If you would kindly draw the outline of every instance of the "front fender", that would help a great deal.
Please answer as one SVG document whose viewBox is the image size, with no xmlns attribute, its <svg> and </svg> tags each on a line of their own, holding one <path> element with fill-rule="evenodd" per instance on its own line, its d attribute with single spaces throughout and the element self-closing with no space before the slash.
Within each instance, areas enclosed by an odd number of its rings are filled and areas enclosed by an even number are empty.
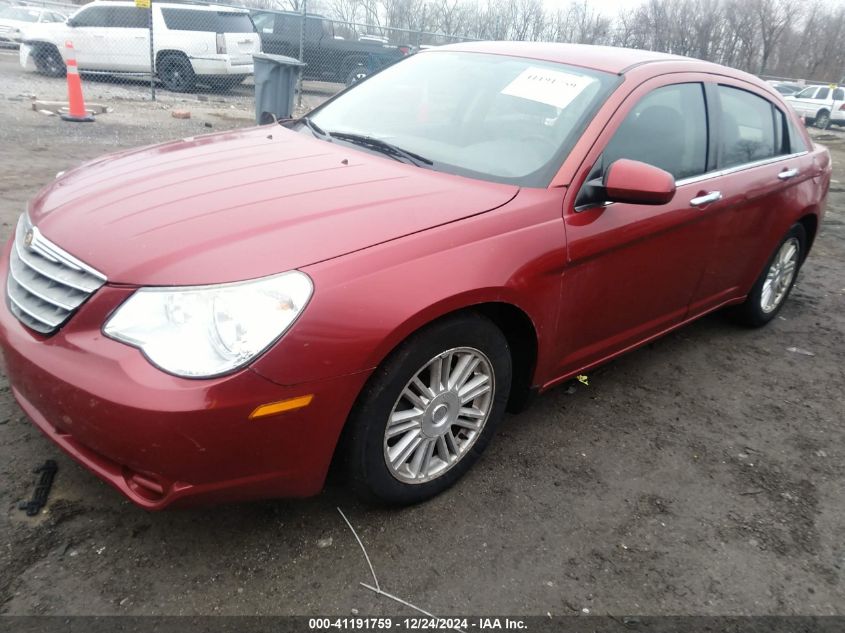
<svg viewBox="0 0 845 633">
<path fill-rule="evenodd" d="M 555 336 L 561 291 L 562 272 L 566 262 L 566 240 L 561 215 L 563 190 L 523 190 L 509 203 L 498 209 L 304 268 L 314 281 L 315 292 L 302 317 L 277 345 L 253 365 L 253 369 L 269 379 L 284 385 L 364 371 L 377 367 L 396 346 L 421 327 L 449 313 L 484 303 L 509 303 L 526 314 L 534 326 L 539 345 L 537 375 L 544 373 L 551 360 L 547 358 L 548 340 Z"/>
</svg>

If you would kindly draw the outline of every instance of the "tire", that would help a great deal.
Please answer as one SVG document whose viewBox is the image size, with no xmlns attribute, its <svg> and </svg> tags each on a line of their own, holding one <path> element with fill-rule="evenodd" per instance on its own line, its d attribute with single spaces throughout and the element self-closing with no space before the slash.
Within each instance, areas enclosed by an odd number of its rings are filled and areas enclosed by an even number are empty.
<svg viewBox="0 0 845 633">
<path fill-rule="evenodd" d="M 490 440 L 503 416 L 511 385 L 512 361 L 506 337 L 491 321 L 473 312 L 437 322 L 414 334 L 399 346 L 375 372 L 363 390 L 349 419 L 342 446 L 346 460 L 347 478 L 356 494 L 366 501 L 394 505 L 406 505 L 421 502 L 446 490 L 465 474 L 477 460 Z M 457 381 L 464 358 L 470 359 L 462 368 L 471 368 L 462 382 L 460 397 L 458 388 L 447 389 L 432 371 L 449 366 L 451 377 Z M 418 397 L 423 391 L 411 382 L 418 377 L 429 389 L 428 402 Z M 404 395 L 409 388 L 423 409 L 413 410 L 414 404 Z M 471 418 L 477 431 L 465 428 L 465 422 Z M 484 389 L 485 384 L 491 388 L 486 393 L 470 394 Z M 456 419 L 460 412 L 467 412 L 467 417 Z M 398 467 L 387 464 L 392 456 Z M 462 403 L 461 396 L 474 399 Z M 389 425 L 394 435 L 386 436 Z M 413 427 L 401 432 L 402 425 Z M 439 384 L 433 393 L 430 386 Z"/>
<path fill-rule="evenodd" d="M 181 55 L 175 54 L 166 54 L 157 63 L 157 74 L 164 87 L 169 90 L 175 92 L 191 92 L 195 89 L 196 77 L 192 67 L 188 59 Z"/>
<path fill-rule="evenodd" d="M 774 319 L 783 306 L 793 286 L 806 252 L 807 236 L 804 227 L 800 224 L 795 224 L 779 243 L 773 254 L 769 259 L 744 302 L 733 309 L 733 316 L 739 323 L 751 327 L 762 327 Z M 788 250 L 790 245 L 796 249 L 794 255 L 790 260 L 793 265 L 788 278 L 783 278 L 784 264 L 782 257 Z M 781 277 L 775 276 L 773 282 L 767 283 L 779 264 L 781 268 Z"/>
<path fill-rule="evenodd" d="M 346 78 L 345 83 L 348 87 L 363 80 L 370 74 L 365 65 L 361 64 L 356 64 L 349 71 Z"/>
<path fill-rule="evenodd" d="M 817 113 L 814 122 L 815 127 L 820 129 L 825 130 L 829 128 L 831 123 L 830 114 L 827 110 L 822 110 Z"/>
<path fill-rule="evenodd" d="M 49 44 L 43 44 L 37 46 L 33 52 L 33 59 L 39 73 L 43 74 L 50 77 L 64 77 L 66 74 L 66 66 L 56 46 Z"/>
</svg>

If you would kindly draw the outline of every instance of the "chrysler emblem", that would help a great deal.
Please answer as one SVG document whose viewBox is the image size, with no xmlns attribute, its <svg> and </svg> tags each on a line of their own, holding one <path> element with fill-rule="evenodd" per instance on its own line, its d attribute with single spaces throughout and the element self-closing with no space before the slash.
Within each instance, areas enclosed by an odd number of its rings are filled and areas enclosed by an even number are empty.
<svg viewBox="0 0 845 633">
<path fill-rule="evenodd" d="M 25 246 L 28 247 L 32 244 L 33 239 L 34 235 L 32 230 L 30 228 L 25 235 L 24 242 Z"/>
</svg>

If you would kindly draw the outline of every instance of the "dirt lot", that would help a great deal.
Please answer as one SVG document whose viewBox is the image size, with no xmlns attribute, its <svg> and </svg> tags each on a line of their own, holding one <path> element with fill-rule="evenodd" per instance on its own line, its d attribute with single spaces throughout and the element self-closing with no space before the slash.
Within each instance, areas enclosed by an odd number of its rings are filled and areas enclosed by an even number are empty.
<svg viewBox="0 0 845 633">
<path fill-rule="evenodd" d="M 391 511 L 363 508 L 337 483 L 318 498 L 150 514 L 135 507 L 63 455 L 24 418 L 2 378 L 0 390 L 0 614 L 397 614 L 409 611 L 360 587 L 370 576 L 358 547 L 335 507 L 341 507 L 359 531 L 384 589 L 436 614 L 624 614 L 840 614 L 845 612 L 845 253 L 845 136 L 826 134 L 837 168 L 826 222 L 783 315 L 763 331 L 739 329 L 719 315 L 708 317 L 590 375 L 590 386 L 570 385 L 554 390 L 523 415 L 508 418 L 480 464 L 451 491 L 420 507 Z M 60 171 L 103 153 L 138 144 L 201 133 L 248 123 L 251 111 L 247 98 L 230 103 L 168 97 L 156 106 L 112 98 L 113 111 L 90 125 L 71 125 L 31 111 L 28 95 L 61 90 L 55 83 L 34 83 L 0 60 L 0 237 L 5 239 L 28 198 Z M 57 460 L 60 468 L 47 508 L 33 520 L 15 507 L 33 491 L 33 468 L 48 458 Z M 167 109 L 178 105 L 192 110 L 191 120 L 174 120 Z M 111 88 L 90 87 L 92 101 Z M 788 352 L 793 346 L 814 354 Z"/>
</svg>

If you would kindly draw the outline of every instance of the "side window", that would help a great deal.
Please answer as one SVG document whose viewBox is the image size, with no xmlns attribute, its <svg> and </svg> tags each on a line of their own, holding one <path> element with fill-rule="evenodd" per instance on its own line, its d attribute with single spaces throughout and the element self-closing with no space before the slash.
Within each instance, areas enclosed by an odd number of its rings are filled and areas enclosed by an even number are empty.
<svg viewBox="0 0 845 633">
<path fill-rule="evenodd" d="M 824 87 L 819 89 L 815 96 L 816 99 L 825 100 L 829 98 L 830 88 Z"/>
<path fill-rule="evenodd" d="M 775 129 L 772 104 L 765 99 L 744 90 L 721 85 L 718 90 L 721 112 L 720 137 L 718 141 L 720 152 L 720 167 L 729 167 L 773 157 L 776 153 Z"/>
<path fill-rule="evenodd" d="M 74 26 L 81 27 L 103 27 L 107 26 L 107 19 L 108 7 L 90 7 L 79 12 L 73 19 Z"/>
<path fill-rule="evenodd" d="M 267 13 L 262 13 L 260 14 L 254 14 L 252 17 L 254 23 L 259 33 L 273 33 L 274 22 L 275 14 Z"/>
<path fill-rule="evenodd" d="M 777 155 L 790 154 L 789 137 L 788 130 L 786 126 L 786 118 L 780 109 L 773 107 L 773 111 L 775 119 L 774 127 L 775 137 L 775 149 Z"/>
<path fill-rule="evenodd" d="M 299 19 L 293 18 L 290 16 L 281 14 L 277 14 L 276 21 L 276 34 L 280 35 L 285 42 L 299 42 L 300 32 Z"/>
<path fill-rule="evenodd" d="M 109 8 L 108 23 L 109 27 L 124 28 L 148 28 L 149 24 L 148 10 L 143 9 L 130 6 L 113 6 Z"/>
<path fill-rule="evenodd" d="M 812 98 L 816 91 L 818 87 L 814 86 L 805 89 L 800 92 L 796 95 L 796 98 L 806 98 L 804 99 Z"/>
<path fill-rule="evenodd" d="M 308 18 L 306 21 L 306 39 L 311 40 L 318 40 L 322 38 L 324 33 L 323 26 L 323 20 L 316 18 Z"/>
<path fill-rule="evenodd" d="M 789 147 L 790 153 L 797 153 L 807 151 L 809 151 L 803 136 L 793 121 L 792 117 L 787 117 L 787 123 L 789 139 Z"/>
<path fill-rule="evenodd" d="M 603 165 L 608 166 L 617 159 L 625 158 L 648 163 L 671 173 L 678 180 L 702 174 L 706 171 L 707 153 L 707 120 L 703 89 L 701 83 L 687 83 L 667 86 L 656 89 L 644 97 L 626 117 L 603 153 Z"/>
<path fill-rule="evenodd" d="M 845 100 L 845 92 L 842 88 L 838 88 L 833 91 L 833 98 L 836 102 L 837 101 Z"/>
</svg>

